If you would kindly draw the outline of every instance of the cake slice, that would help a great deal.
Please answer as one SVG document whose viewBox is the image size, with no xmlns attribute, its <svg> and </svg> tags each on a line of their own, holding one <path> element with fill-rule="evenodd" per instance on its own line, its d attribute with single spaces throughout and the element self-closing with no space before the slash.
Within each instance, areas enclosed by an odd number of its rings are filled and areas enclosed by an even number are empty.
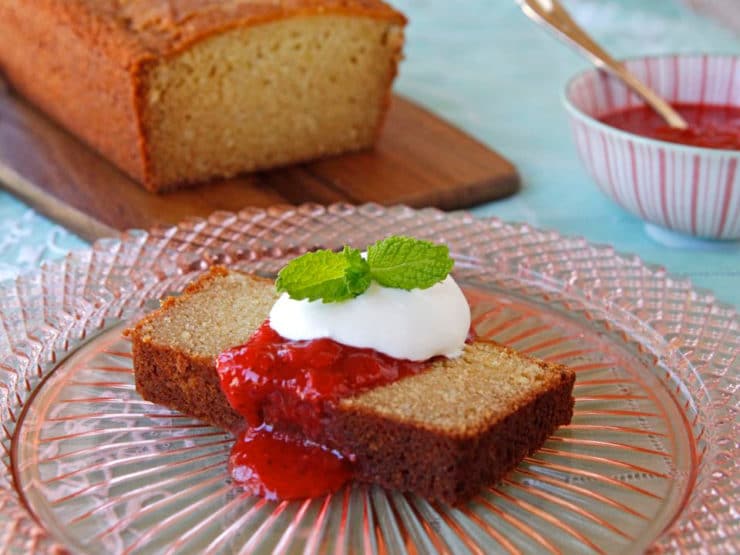
<svg viewBox="0 0 740 555">
<path fill-rule="evenodd" d="M 476 341 L 466 346 L 460 359 L 436 359 L 423 372 L 339 401 L 325 416 L 320 434 L 310 438 L 355 458 L 355 477 L 396 490 L 415 492 L 427 498 L 457 503 L 472 497 L 483 485 L 495 482 L 531 452 L 535 451 L 558 426 L 569 423 L 572 415 L 574 372 L 566 367 L 524 357 L 510 349 L 488 341 Z M 276 296 L 272 281 L 218 267 L 191 284 L 181 296 L 166 299 L 161 307 L 128 331 L 133 343 L 136 388 L 145 399 L 167 406 L 223 428 L 235 428 L 242 419 L 231 407 L 220 389 L 214 358 L 225 349 L 244 343 L 268 315 Z"/>
</svg>

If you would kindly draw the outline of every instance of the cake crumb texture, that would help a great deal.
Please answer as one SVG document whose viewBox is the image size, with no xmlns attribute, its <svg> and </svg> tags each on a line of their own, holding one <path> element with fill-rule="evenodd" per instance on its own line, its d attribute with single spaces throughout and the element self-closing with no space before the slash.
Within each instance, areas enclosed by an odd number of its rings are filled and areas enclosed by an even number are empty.
<svg viewBox="0 0 740 555">
<path fill-rule="evenodd" d="M 356 397 L 342 401 L 342 408 L 368 412 L 444 433 L 460 436 L 474 435 L 489 427 L 549 389 L 560 385 L 561 380 L 572 380 L 572 372 L 561 366 L 553 365 L 525 357 L 508 348 L 487 341 L 477 341 L 466 346 L 460 358 L 437 360 L 429 370 L 372 390 Z"/>
<path fill-rule="evenodd" d="M 386 23 L 375 19 L 338 16 L 303 16 L 247 28 L 237 28 L 213 37 L 152 68 L 148 78 L 145 118 L 151 148 L 152 170 L 158 183 L 181 183 L 206 179 L 214 175 L 230 176 L 243 171 L 284 165 L 292 162 L 370 146 L 374 142 L 379 122 L 385 109 L 385 97 L 392 78 L 389 61 L 397 47 Z"/>
<path fill-rule="evenodd" d="M 267 317 L 277 295 L 272 281 L 238 273 L 224 271 L 222 267 L 216 267 L 184 290 L 182 295 L 165 299 L 160 310 L 153 313 L 135 326 L 134 332 L 143 342 L 165 345 L 172 349 L 199 356 L 212 358 L 228 348 L 244 343 Z"/>
</svg>

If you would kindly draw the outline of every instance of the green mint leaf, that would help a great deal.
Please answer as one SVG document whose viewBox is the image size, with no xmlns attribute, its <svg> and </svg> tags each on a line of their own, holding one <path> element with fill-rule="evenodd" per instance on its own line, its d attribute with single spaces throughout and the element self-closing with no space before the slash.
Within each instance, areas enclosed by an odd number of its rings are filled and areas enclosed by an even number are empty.
<svg viewBox="0 0 740 555">
<path fill-rule="evenodd" d="M 307 253 L 291 261 L 279 272 L 276 282 L 277 292 L 286 293 L 295 300 L 307 299 L 311 302 L 321 298 L 325 303 L 343 301 L 359 295 L 367 289 L 371 280 L 368 263 L 362 258 L 359 250 L 347 247 L 340 253 L 324 250 Z"/>
<path fill-rule="evenodd" d="M 380 285 L 409 290 L 416 288 L 425 289 L 445 279 L 455 263 L 449 256 L 449 250 L 447 246 L 433 243 L 409 237 L 393 236 L 378 242 L 368 248 L 367 262 L 369 263 L 371 275 Z"/>
<path fill-rule="evenodd" d="M 359 250 L 345 246 L 342 254 L 344 255 L 348 265 L 345 271 L 345 278 L 349 292 L 354 296 L 361 294 L 369 287 L 372 279 L 368 262 L 362 257 Z"/>
<path fill-rule="evenodd" d="M 287 292 L 291 298 L 298 300 L 305 299 L 312 301 L 320 298 L 327 302 L 342 300 L 353 297 L 347 287 L 345 276 L 347 265 L 346 259 L 342 254 L 326 250 L 321 250 L 314 252 L 309 252 L 293 260 L 279 272 L 276 282 L 276 288 L 278 292 Z"/>
</svg>

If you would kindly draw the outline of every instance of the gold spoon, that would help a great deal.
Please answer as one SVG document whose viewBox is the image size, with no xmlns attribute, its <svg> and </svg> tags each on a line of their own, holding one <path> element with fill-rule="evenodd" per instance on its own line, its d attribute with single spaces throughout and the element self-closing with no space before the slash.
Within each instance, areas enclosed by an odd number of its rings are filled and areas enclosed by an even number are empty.
<svg viewBox="0 0 740 555">
<path fill-rule="evenodd" d="M 596 43 L 571 17 L 558 0 L 518 0 L 519 5 L 528 17 L 539 24 L 545 24 L 555 31 L 557 35 L 574 45 L 598 68 L 606 71 L 619 78 L 630 88 L 635 92 L 664 119 L 671 128 L 686 129 L 688 124 L 666 101 L 641 81 L 622 64 L 613 58 Z"/>
</svg>

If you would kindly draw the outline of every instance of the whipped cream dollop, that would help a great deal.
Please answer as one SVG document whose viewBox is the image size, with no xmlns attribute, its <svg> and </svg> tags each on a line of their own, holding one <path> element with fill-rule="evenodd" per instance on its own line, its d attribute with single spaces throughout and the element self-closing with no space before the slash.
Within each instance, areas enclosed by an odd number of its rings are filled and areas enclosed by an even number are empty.
<svg viewBox="0 0 740 555">
<path fill-rule="evenodd" d="M 441 355 L 451 358 L 459 356 L 462 352 L 471 322 L 470 308 L 460 288 L 452 277 L 448 276 L 442 281 L 426 289 L 407 290 L 384 287 L 373 281 L 368 289 L 357 297 L 342 302 L 324 303 L 320 300 L 313 301 L 292 299 L 285 293 L 280 296 L 271 310 L 269 318 L 270 326 L 284 338 L 292 340 L 308 340 L 328 338 L 345 345 L 361 348 L 370 348 L 395 358 L 418 361 Z"/>
</svg>

